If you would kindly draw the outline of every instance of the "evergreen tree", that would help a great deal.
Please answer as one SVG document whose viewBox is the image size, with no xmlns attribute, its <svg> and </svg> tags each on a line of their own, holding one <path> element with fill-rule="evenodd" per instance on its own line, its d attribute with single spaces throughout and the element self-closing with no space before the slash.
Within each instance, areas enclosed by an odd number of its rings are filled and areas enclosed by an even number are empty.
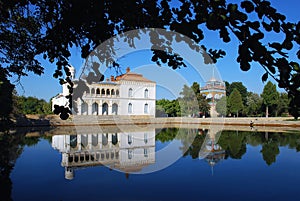
<svg viewBox="0 0 300 201">
<path fill-rule="evenodd" d="M 266 117 L 270 116 L 269 115 L 269 107 L 278 104 L 279 94 L 276 89 L 276 85 L 274 84 L 270 81 L 268 81 L 264 88 L 262 93 L 261 96 L 263 98 L 263 102 L 266 107 Z"/>
<path fill-rule="evenodd" d="M 216 106 L 216 111 L 222 116 L 226 116 L 227 112 L 227 98 L 228 97 L 224 96 L 219 100 L 217 101 Z"/>
<path fill-rule="evenodd" d="M 230 85 L 229 82 L 227 87 L 226 85 L 226 89 L 229 95 L 228 96 L 232 93 L 234 89 L 237 89 L 238 90 L 242 97 L 243 102 L 244 104 L 246 103 L 247 93 L 247 88 L 241 83 L 243 82 L 232 82 Z"/>
<path fill-rule="evenodd" d="M 238 114 L 243 110 L 244 106 L 243 104 L 242 97 L 238 90 L 235 88 L 230 95 L 228 99 L 228 109 L 230 113 L 235 113 L 238 118 L 239 115 Z"/>
<path fill-rule="evenodd" d="M 208 114 L 210 110 L 210 106 L 207 99 L 202 95 L 200 91 L 200 87 L 199 83 L 195 82 L 194 82 L 191 87 L 195 94 L 198 102 L 198 107 L 199 111 L 197 112 L 201 113 L 206 116 L 207 112 Z"/>
</svg>

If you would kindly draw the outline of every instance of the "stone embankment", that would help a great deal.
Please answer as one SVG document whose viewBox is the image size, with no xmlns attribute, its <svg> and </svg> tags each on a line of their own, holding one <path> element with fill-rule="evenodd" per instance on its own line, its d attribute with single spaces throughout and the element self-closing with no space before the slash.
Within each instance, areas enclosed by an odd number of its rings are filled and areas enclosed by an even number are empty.
<svg viewBox="0 0 300 201">
<path fill-rule="evenodd" d="M 44 117 L 40 117 L 36 115 L 26 115 L 27 119 L 17 121 L 17 126 L 23 127 L 34 126 L 55 126 L 53 127 L 62 126 L 85 126 L 106 125 L 110 126 L 117 125 L 145 125 L 149 124 L 168 125 L 178 124 L 191 125 L 205 125 L 244 126 L 251 126 L 249 127 L 258 126 L 285 127 L 291 127 L 295 128 L 300 129 L 300 121 L 293 121 L 293 118 L 287 117 L 279 117 L 261 118 L 252 117 L 230 118 L 201 118 L 179 117 L 173 117 L 155 118 L 147 116 L 94 116 L 90 115 L 84 116 L 72 116 L 66 120 L 61 120 L 59 116 L 53 115 L 49 115 Z"/>
</svg>

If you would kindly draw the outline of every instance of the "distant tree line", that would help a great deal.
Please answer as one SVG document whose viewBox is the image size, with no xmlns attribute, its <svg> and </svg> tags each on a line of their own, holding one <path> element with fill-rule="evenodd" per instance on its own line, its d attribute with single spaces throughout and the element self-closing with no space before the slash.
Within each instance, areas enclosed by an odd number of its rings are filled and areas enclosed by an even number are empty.
<svg viewBox="0 0 300 201">
<path fill-rule="evenodd" d="M 20 96 L 16 96 L 16 106 L 19 113 L 20 114 L 52 114 L 51 103 L 50 101 L 48 102 L 43 99 L 37 99 L 39 98 L 29 96 L 29 97 Z"/>
<path fill-rule="evenodd" d="M 184 85 L 181 92 L 180 93 L 180 97 L 176 99 L 172 100 L 163 99 L 159 100 L 156 101 L 156 116 L 160 117 L 165 116 L 173 117 L 184 116 L 192 116 L 194 117 L 199 116 L 204 116 L 202 115 L 209 116 L 210 106 L 208 103 L 208 101 L 205 97 L 205 96 L 200 93 L 200 87 L 199 83 L 195 82 L 190 87 L 186 85 Z"/>
<path fill-rule="evenodd" d="M 287 93 L 279 93 L 276 88 L 276 85 L 269 81 L 266 84 L 261 94 L 250 92 L 247 89 L 241 82 L 225 82 L 226 90 L 226 96 L 224 96 L 216 102 L 216 110 L 220 116 L 239 117 L 243 116 L 264 117 L 274 116 L 272 117 L 293 115 L 295 118 L 300 111 L 291 110 L 289 106 L 291 100 Z M 196 117 L 209 116 L 210 106 L 204 94 L 201 95 L 200 86 L 196 81 L 190 87 L 184 84 L 179 98 L 172 100 L 162 99 L 156 101 L 156 116 L 160 117 L 165 116 L 173 117 L 184 116 L 192 116 Z"/>
<path fill-rule="evenodd" d="M 226 98 L 225 96 L 218 100 L 216 104 L 216 110 L 220 115 L 225 116 L 236 116 L 234 117 L 243 116 L 253 116 L 260 117 L 267 116 L 265 117 L 274 116 L 286 116 L 294 112 L 295 114 L 292 116 L 297 116 L 296 111 L 290 110 L 289 109 L 290 98 L 289 98 L 287 93 L 279 93 L 276 88 L 276 85 L 269 81 L 265 86 L 262 93 L 258 94 L 253 92 L 248 92 L 246 87 L 240 82 L 232 82 L 231 84 L 225 81 L 226 87 Z"/>
<path fill-rule="evenodd" d="M 12 93 L 10 93 L 6 94 L 6 96 L 7 95 L 11 94 L 12 95 L 2 99 L 1 104 L 0 122 L 4 123 L 8 123 L 12 119 L 16 118 L 17 116 L 31 114 L 38 114 L 43 115 L 52 114 L 51 101 L 48 102 L 43 99 L 41 99 L 34 97 L 29 96 L 29 97 L 22 96 L 18 96 L 16 91 L 14 89 Z M 5 94 L 5 93 L 0 94 L 1 95 L 5 96 Z M 4 92 L 5 90 L 1 91 Z M 8 101 L 3 101 L 6 100 Z"/>
</svg>

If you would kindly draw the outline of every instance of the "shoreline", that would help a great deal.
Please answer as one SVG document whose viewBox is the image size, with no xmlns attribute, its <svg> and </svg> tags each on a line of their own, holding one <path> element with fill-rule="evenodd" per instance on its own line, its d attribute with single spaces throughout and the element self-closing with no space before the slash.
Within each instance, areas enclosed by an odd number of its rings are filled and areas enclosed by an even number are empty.
<svg viewBox="0 0 300 201">
<path fill-rule="evenodd" d="M 223 118 L 203 118 L 181 117 L 160 117 L 156 118 L 148 116 L 95 116 L 91 115 L 83 116 L 72 116 L 66 120 L 62 120 L 56 115 L 47 115 L 42 118 L 38 115 L 26 115 L 26 118 L 20 119 L 16 122 L 16 127 L 50 127 L 73 126 L 104 126 L 127 125 L 141 125 L 162 124 L 160 125 L 177 124 L 191 125 L 195 124 L 200 126 L 205 125 L 213 125 L 236 126 L 248 126 L 252 127 L 256 126 L 271 127 L 285 127 L 300 128 L 300 121 L 293 121 L 293 117 L 271 117 L 267 118 L 263 117 L 243 117 L 231 118 L 227 117 Z"/>
<path fill-rule="evenodd" d="M 23 124 L 10 128 L 8 132 L 12 134 L 17 133 L 23 133 L 27 136 L 38 136 L 43 135 L 47 136 L 58 135 L 71 135 L 75 133 L 80 134 L 97 133 L 101 132 L 105 133 L 124 132 L 133 132 L 140 131 L 142 132 L 148 129 L 153 129 L 176 128 L 183 129 L 187 128 L 192 129 L 227 130 L 234 131 L 263 132 L 287 132 L 300 133 L 300 121 L 292 121 L 293 118 L 280 117 L 260 118 L 250 117 L 228 118 L 203 118 L 179 117 L 157 118 L 146 116 L 141 117 L 133 116 L 119 117 L 121 116 L 82 116 L 72 117 L 67 120 L 62 120 L 56 115 L 49 115 L 42 118 L 38 115 L 28 115 L 26 120 L 21 121 Z M 250 124 L 251 120 L 253 122 L 252 127 Z"/>
</svg>

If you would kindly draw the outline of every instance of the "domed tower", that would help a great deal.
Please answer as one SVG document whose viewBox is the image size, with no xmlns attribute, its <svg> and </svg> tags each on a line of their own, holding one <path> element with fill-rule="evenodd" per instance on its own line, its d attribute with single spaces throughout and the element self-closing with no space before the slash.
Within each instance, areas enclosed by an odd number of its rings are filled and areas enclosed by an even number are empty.
<svg viewBox="0 0 300 201">
<path fill-rule="evenodd" d="M 201 94 L 205 95 L 206 99 L 208 99 L 209 103 L 211 107 L 210 114 L 212 116 L 216 116 L 217 114 L 215 107 L 216 103 L 216 101 L 223 97 L 224 96 L 226 96 L 226 90 L 225 83 L 212 77 L 209 81 L 206 82 L 205 86 L 200 88 L 200 90 Z"/>
</svg>

